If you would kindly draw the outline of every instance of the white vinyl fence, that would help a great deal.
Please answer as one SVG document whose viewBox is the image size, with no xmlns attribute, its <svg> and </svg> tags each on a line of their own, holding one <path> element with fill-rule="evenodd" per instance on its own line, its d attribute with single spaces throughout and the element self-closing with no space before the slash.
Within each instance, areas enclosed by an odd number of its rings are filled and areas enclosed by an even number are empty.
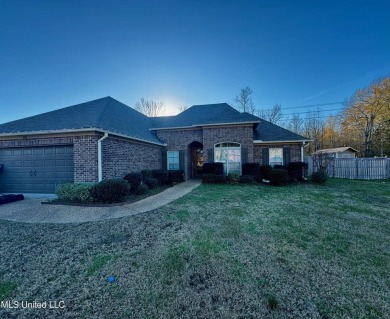
<svg viewBox="0 0 390 319">
<path fill-rule="evenodd" d="M 327 166 L 327 174 L 331 177 L 339 178 L 356 179 L 385 179 L 390 178 L 390 158 L 336 158 Z M 317 171 L 316 163 L 313 161 L 313 157 L 309 156 L 310 157 L 305 157 L 305 162 L 308 163 L 308 174 L 310 174 L 314 171 Z"/>
</svg>

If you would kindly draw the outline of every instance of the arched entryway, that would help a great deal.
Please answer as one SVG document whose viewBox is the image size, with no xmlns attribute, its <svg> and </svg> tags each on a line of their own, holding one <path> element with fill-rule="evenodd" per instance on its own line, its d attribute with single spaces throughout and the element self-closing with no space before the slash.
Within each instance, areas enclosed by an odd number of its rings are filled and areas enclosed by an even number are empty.
<svg viewBox="0 0 390 319">
<path fill-rule="evenodd" d="M 189 159 L 188 167 L 189 177 L 192 178 L 197 178 L 201 177 L 202 173 L 203 161 L 203 144 L 197 141 L 194 141 L 188 145 Z"/>
</svg>

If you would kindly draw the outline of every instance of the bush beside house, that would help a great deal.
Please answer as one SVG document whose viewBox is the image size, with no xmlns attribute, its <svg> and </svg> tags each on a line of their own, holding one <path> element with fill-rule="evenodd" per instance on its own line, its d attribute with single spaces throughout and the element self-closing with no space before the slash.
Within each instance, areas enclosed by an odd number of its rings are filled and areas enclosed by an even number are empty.
<svg viewBox="0 0 390 319">
<path fill-rule="evenodd" d="M 71 183 L 59 185 L 56 190 L 58 200 L 65 202 L 72 203 L 91 204 L 95 203 L 104 204 L 116 203 L 125 201 L 128 196 L 138 196 L 147 194 L 149 190 L 153 190 L 162 185 L 162 189 L 168 185 L 172 186 L 173 185 L 184 181 L 184 171 L 182 170 L 175 171 L 155 170 L 144 170 L 141 172 L 132 172 L 125 175 L 123 179 L 110 179 L 104 180 L 98 183 L 81 183 L 71 184 Z"/>
<path fill-rule="evenodd" d="M 212 173 L 210 172 L 216 172 L 221 173 L 220 163 L 209 163 L 206 167 L 206 174 L 203 174 L 202 182 L 210 184 L 219 183 L 224 183 L 235 184 L 239 183 L 246 184 L 253 184 L 257 182 L 261 182 L 265 180 L 269 181 L 271 185 L 279 186 L 284 185 L 289 182 L 305 181 L 304 177 L 307 171 L 307 163 L 301 162 L 290 162 L 287 166 L 281 165 L 276 165 L 273 167 L 270 165 L 261 165 L 258 163 L 246 163 L 242 165 L 242 174 L 241 176 L 235 173 L 230 173 L 226 176 Z M 223 171 L 223 164 L 222 166 L 222 173 Z"/>
</svg>

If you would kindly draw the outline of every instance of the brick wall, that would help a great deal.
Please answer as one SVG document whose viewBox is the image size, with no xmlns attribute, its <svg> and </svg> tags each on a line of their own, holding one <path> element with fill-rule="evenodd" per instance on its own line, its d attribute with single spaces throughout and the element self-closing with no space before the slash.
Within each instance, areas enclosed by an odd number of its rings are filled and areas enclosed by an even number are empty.
<svg viewBox="0 0 390 319">
<path fill-rule="evenodd" d="M 27 136 L 27 138 L 20 137 L 7 140 L 0 140 L 0 148 L 19 147 L 50 146 L 55 145 L 73 145 L 74 157 L 74 182 L 98 182 L 98 140 L 103 136 L 100 134 L 88 134 L 86 135 L 60 136 L 42 137 Z M 161 147 L 110 137 L 102 142 L 103 162 L 103 179 L 112 178 L 121 178 L 126 174 L 132 171 L 139 171 L 143 169 L 161 169 Z"/>
<path fill-rule="evenodd" d="M 84 136 L 78 136 L 74 138 L 74 183 L 83 182 L 98 182 L 98 141 L 100 138 L 100 136 L 92 135 L 88 135 Z"/>
<path fill-rule="evenodd" d="M 248 155 L 248 162 L 253 162 L 253 128 L 252 124 L 247 126 L 240 126 L 218 127 L 204 127 L 203 132 L 204 161 L 209 163 L 208 154 L 208 149 L 214 149 L 215 144 L 223 142 L 232 142 L 241 144 L 242 149 L 247 149 Z"/>
<path fill-rule="evenodd" d="M 203 141 L 203 133 L 202 129 L 183 129 L 181 130 L 173 130 L 175 131 L 167 130 L 162 130 L 156 132 L 158 138 L 163 142 L 167 144 L 167 151 L 184 151 L 185 156 L 184 161 L 185 178 L 187 179 L 191 177 L 192 163 L 191 154 L 188 145 L 195 141 L 202 143 Z"/>
<path fill-rule="evenodd" d="M 248 152 L 248 162 L 253 160 L 253 125 L 248 125 L 246 126 L 237 126 L 205 127 L 203 129 L 163 130 L 155 132 L 160 140 L 167 144 L 167 151 L 178 151 L 183 150 L 185 153 L 184 165 L 187 178 L 191 176 L 192 163 L 191 154 L 188 147 L 192 142 L 197 141 L 203 144 L 204 156 L 204 162 L 209 161 L 207 153 L 207 149 L 214 149 L 215 144 L 223 142 L 233 142 L 241 144 L 241 147 L 246 149 Z"/>
<path fill-rule="evenodd" d="M 22 137 L 15 139 L 0 140 L 0 148 L 19 147 L 26 147 L 43 146 L 48 145 L 46 146 L 55 145 L 69 145 L 73 144 L 74 137 L 72 136 L 67 136 L 63 137 L 55 137 L 33 138 L 24 138 Z"/>
<path fill-rule="evenodd" d="M 74 182 L 94 182 L 98 180 L 97 159 L 97 141 L 101 136 L 91 133 L 86 135 L 54 136 L 48 136 L 44 137 L 30 136 L 11 138 L 0 140 L 0 148 L 17 147 L 51 146 L 56 145 L 74 145 Z"/>
<path fill-rule="evenodd" d="M 123 178 L 128 173 L 138 171 L 145 169 L 161 169 L 162 164 L 161 153 L 161 147 L 147 144 L 134 142 L 122 139 L 112 138 L 108 138 L 102 142 L 103 164 L 103 179 L 114 178 Z"/>
<path fill-rule="evenodd" d="M 175 131 L 165 130 L 157 131 L 157 137 L 163 142 L 167 144 L 167 150 L 170 151 L 186 150 L 188 145 L 194 141 L 198 141 L 198 142 L 202 143 L 203 139 L 203 134 L 202 129 L 189 129 L 185 130 L 183 129 L 181 130 L 173 130 Z"/>
<path fill-rule="evenodd" d="M 254 162 L 259 162 L 261 166 L 263 164 L 262 159 L 262 149 L 265 148 L 282 148 L 286 147 L 290 148 L 290 161 L 292 162 L 301 161 L 301 144 L 281 144 L 283 145 L 277 144 L 263 145 L 255 144 L 253 150 Z"/>
</svg>

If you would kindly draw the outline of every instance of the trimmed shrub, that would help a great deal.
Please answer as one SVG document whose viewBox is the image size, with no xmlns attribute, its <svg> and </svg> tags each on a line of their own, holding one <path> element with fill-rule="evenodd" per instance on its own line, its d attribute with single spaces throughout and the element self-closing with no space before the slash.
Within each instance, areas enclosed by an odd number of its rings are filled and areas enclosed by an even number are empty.
<svg viewBox="0 0 390 319">
<path fill-rule="evenodd" d="M 144 169 L 146 170 L 142 170 L 141 173 L 143 176 L 144 181 L 146 178 L 152 178 L 152 170 L 148 169 Z"/>
<path fill-rule="evenodd" d="M 288 165 L 288 172 L 291 177 L 294 181 L 300 181 L 304 180 L 303 177 L 305 175 L 308 168 L 308 164 L 303 162 L 290 162 Z"/>
<path fill-rule="evenodd" d="M 281 186 L 285 184 L 286 184 L 288 177 L 288 173 L 286 170 L 282 169 L 275 169 L 270 172 L 270 181 L 271 185 L 277 186 Z"/>
<path fill-rule="evenodd" d="M 93 198 L 91 192 L 91 191 L 96 184 L 92 183 L 82 183 L 74 184 L 68 183 L 70 184 L 62 184 L 57 186 L 56 190 L 56 194 L 60 200 L 63 200 L 68 202 L 81 203 L 89 203 L 93 202 Z"/>
<path fill-rule="evenodd" d="M 168 183 L 172 185 L 176 183 L 179 183 L 184 181 L 184 178 L 185 174 L 183 170 L 179 170 L 175 171 L 168 171 Z"/>
<path fill-rule="evenodd" d="M 279 165 L 278 164 L 274 165 L 273 169 L 280 169 L 287 170 L 287 166 L 283 165 Z"/>
<path fill-rule="evenodd" d="M 229 184 L 238 184 L 240 180 L 240 176 L 239 173 L 229 173 L 227 176 L 227 180 Z"/>
<path fill-rule="evenodd" d="M 141 173 L 135 172 L 133 172 L 126 175 L 125 174 L 124 180 L 126 180 L 130 185 L 130 191 L 134 191 L 138 186 L 142 184 L 143 179 L 143 175 Z"/>
<path fill-rule="evenodd" d="M 308 164 L 304 162 L 290 162 L 288 165 L 288 170 L 301 170 L 306 169 L 308 168 Z"/>
<path fill-rule="evenodd" d="M 254 176 L 250 175 L 242 175 L 240 178 L 240 183 L 247 184 L 252 184 L 256 183 Z"/>
<path fill-rule="evenodd" d="M 217 162 L 213 163 L 204 163 L 203 166 L 203 174 L 207 174 L 222 175 L 224 174 L 223 167 L 223 163 L 220 163 Z"/>
<path fill-rule="evenodd" d="M 107 179 L 109 180 L 104 180 L 95 185 L 94 186 L 91 191 L 94 201 L 100 203 L 113 203 L 122 202 L 125 200 L 129 190 L 129 184 L 126 180 L 122 179 Z"/>
<path fill-rule="evenodd" d="M 262 178 L 267 179 L 265 180 L 269 180 L 270 178 L 270 174 L 272 170 L 272 166 L 270 165 L 261 165 L 260 167 L 260 171 Z"/>
<path fill-rule="evenodd" d="M 215 183 L 215 176 L 217 175 L 211 174 L 203 174 L 202 177 L 202 183 L 211 184 Z"/>
<path fill-rule="evenodd" d="M 140 185 L 134 190 L 134 194 L 137 195 L 141 195 L 146 194 L 148 188 L 149 187 L 143 184 L 142 184 Z"/>
<path fill-rule="evenodd" d="M 160 185 L 164 185 L 167 184 L 168 180 L 168 172 L 165 170 L 152 170 L 152 177 L 158 180 L 158 184 Z"/>
<path fill-rule="evenodd" d="M 148 186 L 149 189 L 155 189 L 158 185 L 158 180 L 154 178 L 147 178 L 144 180 L 144 184 Z"/>
<path fill-rule="evenodd" d="M 327 181 L 328 177 L 326 173 L 324 172 L 313 172 L 312 177 L 312 181 L 317 184 L 323 184 Z"/>
<path fill-rule="evenodd" d="M 214 183 L 217 184 L 225 184 L 227 180 L 227 177 L 224 175 L 214 175 Z"/>
<path fill-rule="evenodd" d="M 227 178 L 225 175 L 207 174 L 203 174 L 202 177 L 202 182 L 208 184 L 225 184 L 227 180 Z"/>
<path fill-rule="evenodd" d="M 260 167 L 259 163 L 246 163 L 242 165 L 242 173 L 243 177 L 245 175 L 256 176 L 260 175 Z"/>
</svg>

